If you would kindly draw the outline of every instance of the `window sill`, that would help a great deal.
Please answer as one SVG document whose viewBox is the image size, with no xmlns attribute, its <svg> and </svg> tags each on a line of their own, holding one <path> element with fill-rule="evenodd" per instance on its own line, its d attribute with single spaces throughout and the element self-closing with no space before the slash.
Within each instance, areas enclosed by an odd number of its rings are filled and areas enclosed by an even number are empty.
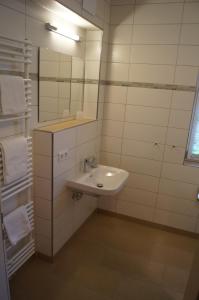
<svg viewBox="0 0 199 300">
<path fill-rule="evenodd" d="M 183 165 L 192 167 L 196 167 L 199 168 L 199 161 L 197 161 L 189 159 L 186 158 L 184 161 Z"/>
</svg>

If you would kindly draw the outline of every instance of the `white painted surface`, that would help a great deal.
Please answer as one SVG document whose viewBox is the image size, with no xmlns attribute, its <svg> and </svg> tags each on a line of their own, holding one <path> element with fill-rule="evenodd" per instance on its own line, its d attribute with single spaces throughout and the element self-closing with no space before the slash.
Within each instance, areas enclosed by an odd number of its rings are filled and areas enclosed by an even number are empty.
<svg viewBox="0 0 199 300">
<path fill-rule="evenodd" d="M 7 276 L 5 262 L 5 257 L 3 248 L 2 237 L 2 232 L 1 221 L 0 224 L 0 299 L 3 300 L 10 300 L 9 290 L 9 286 Z"/>
</svg>

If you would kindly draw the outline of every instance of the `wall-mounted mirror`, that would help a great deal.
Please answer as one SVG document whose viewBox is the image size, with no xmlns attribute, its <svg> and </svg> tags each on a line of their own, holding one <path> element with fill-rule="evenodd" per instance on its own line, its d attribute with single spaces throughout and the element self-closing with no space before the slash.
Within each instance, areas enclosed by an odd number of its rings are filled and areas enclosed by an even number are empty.
<svg viewBox="0 0 199 300">
<path fill-rule="evenodd" d="M 87 119 L 96 119 L 97 113 L 98 95 L 100 72 L 100 60 L 101 54 L 102 32 L 100 29 L 94 30 L 93 28 L 85 30 L 85 36 L 81 38 L 80 45 L 77 46 L 81 48 L 81 57 L 73 56 L 64 53 L 60 53 L 47 48 L 40 48 L 39 55 L 39 122 L 70 118 L 75 119 L 77 115 Z"/>
</svg>

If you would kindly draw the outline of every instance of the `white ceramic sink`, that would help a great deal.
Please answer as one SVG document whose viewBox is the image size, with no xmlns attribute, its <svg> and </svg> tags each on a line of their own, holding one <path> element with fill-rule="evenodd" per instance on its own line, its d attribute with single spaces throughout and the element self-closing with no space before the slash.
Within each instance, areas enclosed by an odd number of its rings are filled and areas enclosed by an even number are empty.
<svg viewBox="0 0 199 300">
<path fill-rule="evenodd" d="M 123 187 L 129 175 L 127 171 L 120 169 L 107 166 L 99 165 L 97 166 L 99 167 L 91 169 L 91 171 L 87 173 L 85 173 L 81 176 L 75 179 L 67 181 L 67 186 L 74 190 L 96 195 L 113 195 L 119 192 Z"/>
</svg>

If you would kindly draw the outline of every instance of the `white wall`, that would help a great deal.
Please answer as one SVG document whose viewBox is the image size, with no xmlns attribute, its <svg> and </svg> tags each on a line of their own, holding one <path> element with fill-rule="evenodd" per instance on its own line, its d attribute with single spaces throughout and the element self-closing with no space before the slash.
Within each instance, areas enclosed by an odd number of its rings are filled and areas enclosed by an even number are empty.
<svg viewBox="0 0 199 300">
<path fill-rule="evenodd" d="M 26 37 L 32 41 L 33 45 L 33 61 L 31 69 L 31 73 L 33 74 L 32 89 L 33 94 L 32 101 L 32 116 L 31 123 L 33 128 L 37 126 L 38 118 L 37 114 L 38 108 L 38 87 L 37 83 L 38 65 L 38 47 L 44 47 L 71 55 L 76 56 L 81 56 L 82 50 L 81 43 L 76 43 L 57 35 L 53 35 L 49 32 L 45 30 L 44 25 L 46 22 L 50 22 L 54 20 L 59 21 L 59 17 L 56 17 L 53 13 L 48 10 L 44 9 L 34 1 L 24 0 L 0 0 L 0 34 L 12 38 L 23 39 Z M 104 78 L 106 70 L 105 60 L 107 47 L 108 37 L 109 7 L 109 0 L 98 0 L 96 12 L 93 16 L 83 9 L 82 1 L 70 0 L 64 0 L 59 2 L 86 18 L 90 21 L 104 29 L 103 44 L 102 78 Z M 11 124 L 1 125 L 0 132 L 0 137 L 4 137 L 19 134 L 23 131 L 23 125 L 10 123 Z M 100 130 L 102 121 L 103 101 L 99 104 L 98 122 L 97 120 L 94 124 L 95 128 L 95 152 L 99 157 L 100 141 Z M 90 200 L 87 199 L 78 206 L 79 212 L 74 228 L 78 227 L 88 215 L 86 209 Z M 49 186 L 47 181 L 45 181 L 46 177 L 41 174 L 39 176 L 41 180 L 44 197 L 44 200 L 48 200 Z M 67 239 L 67 232 L 65 236 L 62 233 L 62 238 L 57 237 L 55 253 Z M 39 217 L 37 213 L 37 218 L 36 227 L 40 226 L 45 233 L 47 221 L 46 223 L 44 219 L 39 224 Z M 86 137 L 90 146 L 90 140 L 94 139 L 92 134 L 92 130 L 86 130 Z M 77 138 L 77 142 L 74 147 L 78 150 L 81 144 L 88 143 L 84 141 L 80 142 L 78 139 L 81 139 L 81 135 Z M 45 234 L 41 240 L 41 248 L 48 244 L 48 239 L 45 239 Z M 102 86 L 101 99 L 103 100 L 103 88 Z M 70 172 L 70 167 L 67 166 L 67 172 Z M 79 29 L 74 27 L 74 31 Z M 59 182 L 59 177 L 55 179 Z M 43 1 L 49 3 L 52 1 Z M 87 155 L 86 149 L 84 154 Z M 39 186 L 39 182 L 35 182 Z M 78 128 L 81 132 L 81 127 Z"/>
<path fill-rule="evenodd" d="M 32 125 L 34 128 L 37 124 L 38 98 L 37 73 L 38 75 L 38 47 L 45 47 L 60 52 L 75 56 L 81 56 L 84 52 L 82 51 L 83 43 L 75 43 L 75 42 L 60 36 L 52 34 L 43 27 L 46 22 L 60 22 L 60 18 L 50 11 L 43 8 L 34 1 L 18 0 L 9 0 L 11 1 L 0 0 L 0 34 L 10 37 L 21 39 L 27 38 L 31 40 L 33 44 L 33 60 L 31 72 L 35 75 L 33 78 L 33 86 L 32 115 Z M 95 16 L 91 15 L 82 8 L 82 1 L 71 0 L 59 1 L 59 2 L 91 21 L 95 23 L 95 25 L 102 27 L 105 31 L 103 42 L 104 47 L 106 47 L 108 30 L 109 14 L 109 1 L 102 0 L 97 2 L 97 10 Z M 16 127 L 11 126 L 11 128 L 4 131 L 1 130 L 0 136 L 4 136 L 16 134 Z M 71 27 L 81 35 L 81 30 L 74 26 Z M 68 24 L 65 20 L 62 24 L 68 26 Z M 50 4 L 52 1 L 43 1 Z"/>
<path fill-rule="evenodd" d="M 72 192 L 66 186 L 66 180 L 78 176 L 82 171 L 81 167 L 83 161 L 86 157 L 99 155 L 99 134 L 97 121 L 73 128 L 60 131 L 53 134 L 48 132 L 34 131 L 34 141 L 35 147 L 34 151 L 35 171 L 35 204 L 37 249 L 39 252 L 48 256 L 55 255 L 73 234 L 97 207 L 97 198 L 85 195 L 81 200 L 77 201 L 72 199 Z M 61 162 L 59 158 L 59 152 L 68 151 L 67 158 Z"/>
<path fill-rule="evenodd" d="M 190 119 L 194 96 L 194 90 L 199 64 L 198 54 L 199 48 L 199 3 L 178 1 L 176 4 L 166 0 L 162 1 L 124 1 L 113 0 L 111 8 L 111 19 L 107 77 L 110 83 L 105 90 L 105 100 L 101 159 L 103 163 L 127 169 L 130 173 L 127 185 L 121 193 L 110 201 L 104 198 L 100 202 L 100 207 L 122 214 L 194 232 L 199 232 L 198 216 L 199 212 L 199 203 L 195 201 L 199 183 L 199 168 L 183 165 Z"/>
</svg>

